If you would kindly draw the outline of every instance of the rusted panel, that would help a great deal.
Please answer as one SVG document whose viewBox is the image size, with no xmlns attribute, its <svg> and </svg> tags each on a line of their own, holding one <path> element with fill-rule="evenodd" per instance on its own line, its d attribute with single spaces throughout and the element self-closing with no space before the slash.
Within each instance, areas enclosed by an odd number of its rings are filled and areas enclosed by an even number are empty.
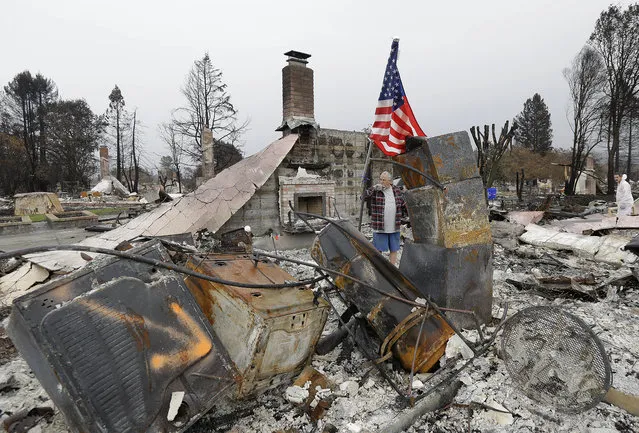
<svg viewBox="0 0 639 433">
<path fill-rule="evenodd" d="M 492 245 L 475 245 L 459 248 L 445 248 L 435 245 L 412 243 L 404 245 L 400 269 L 410 280 L 415 282 L 423 297 L 429 296 L 437 305 L 447 308 L 475 311 L 480 322 L 485 323 L 490 320 L 492 312 Z M 459 327 L 467 328 L 474 327 L 475 323 L 472 317 L 466 314 L 449 312 L 447 316 Z"/>
<path fill-rule="evenodd" d="M 419 343 L 417 339 L 422 321 L 422 316 L 415 316 L 412 311 L 413 306 L 381 294 L 348 279 L 339 277 L 334 280 L 349 301 L 356 305 L 360 312 L 364 314 L 379 338 L 389 347 L 405 369 L 410 370 L 415 356 L 416 372 L 426 372 L 438 361 L 445 348 L 445 343 L 452 336 L 453 331 L 438 315 L 430 313 L 423 316 L 424 324 Z M 392 265 L 353 227 L 347 221 L 341 221 L 323 228 L 316 239 L 312 249 L 312 257 L 321 265 L 352 276 L 387 293 L 413 301 L 420 295 L 418 289 L 412 285 L 400 271 Z M 406 321 L 412 313 L 415 318 L 411 321 Z"/>
<path fill-rule="evenodd" d="M 474 178 L 454 183 L 448 184 L 445 191 L 429 186 L 408 190 L 404 194 L 413 230 L 413 235 L 416 242 L 437 245 L 448 248 L 491 243 L 492 239 L 488 217 L 488 211 L 485 203 L 482 180 L 478 178 Z"/>
<path fill-rule="evenodd" d="M 479 177 L 479 173 L 476 158 L 467 132 L 462 131 L 434 137 L 407 137 L 407 148 L 411 149 L 406 153 L 393 158 L 399 162 L 403 162 L 428 173 L 440 182 L 445 184 L 451 182 Z M 428 184 L 422 177 L 409 175 L 407 169 L 403 175 L 405 183 L 409 189 L 420 187 Z"/>
<path fill-rule="evenodd" d="M 80 271 L 63 279 L 54 281 L 15 301 L 7 331 L 51 398 L 64 415 L 71 429 L 77 432 L 181 432 L 210 409 L 220 396 L 234 388 L 237 374 L 226 352 L 181 278 L 173 272 L 161 270 L 138 262 L 111 258 L 94 261 Z M 131 251 L 156 259 L 169 260 L 168 255 L 158 241 Z M 177 417 L 169 421 L 167 415 L 172 394 L 184 392 Z"/>
<path fill-rule="evenodd" d="M 323 329 L 328 313 L 328 304 L 320 298 L 318 306 L 313 303 L 314 296 L 312 290 L 304 288 L 266 289 L 251 289 L 224 285 L 189 277 L 184 280 L 227 350 L 240 373 L 241 381 L 237 394 L 242 397 L 287 381 L 302 370 L 312 354 Z M 275 264 L 267 260 L 253 261 L 249 256 L 229 254 L 190 258 L 187 266 L 200 272 L 226 280 L 259 284 L 272 284 L 296 281 L 293 277 Z"/>
<path fill-rule="evenodd" d="M 415 244 L 405 245 L 400 267 L 419 287 L 423 296 L 431 296 L 438 305 L 454 309 L 475 311 L 481 323 L 491 318 L 492 296 L 492 238 L 483 184 L 479 174 L 470 140 L 466 132 L 457 132 L 431 138 L 408 138 L 407 143 L 408 152 L 394 158 L 400 161 L 425 171 L 445 186 L 442 190 L 431 185 L 408 170 L 403 170 L 402 176 L 408 188 L 404 195 L 410 217 Z M 466 327 L 475 325 L 472 316 L 453 313 L 449 315 L 455 325 Z"/>
</svg>

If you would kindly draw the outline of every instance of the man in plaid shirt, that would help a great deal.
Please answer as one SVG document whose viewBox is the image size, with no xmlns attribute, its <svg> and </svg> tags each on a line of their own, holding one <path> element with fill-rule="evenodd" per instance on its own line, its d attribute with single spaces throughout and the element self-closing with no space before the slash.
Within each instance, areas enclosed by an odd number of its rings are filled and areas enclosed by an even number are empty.
<svg viewBox="0 0 639 433">
<path fill-rule="evenodd" d="M 392 179 L 389 172 L 385 171 L 380 174 L 380 180 L 381 184 L 377 184 L 365 191 L 365 199 L 370 199 L 371 217 L 371 226 L 373 230 L 373 245 L 381 252 L 390 251 L 389 259 L 392 264 L 396 266 L 397 258 L 397 253 L 400 248 L 400 231 L 401 219 L 407 214 L 406 205 L 400 189 L 392 184 Z"/>
</svg>

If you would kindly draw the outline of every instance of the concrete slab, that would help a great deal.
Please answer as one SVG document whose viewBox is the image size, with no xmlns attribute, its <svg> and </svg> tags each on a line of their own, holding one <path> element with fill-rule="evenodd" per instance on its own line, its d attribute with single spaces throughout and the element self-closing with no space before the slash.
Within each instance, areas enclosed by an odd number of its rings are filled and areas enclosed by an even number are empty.
<svg viewBox="0 0 639 433">
<path fill-rule="evenodd" d="M 50 275 L 46 269 L 36 264 L 27 262 L 15 271 L 0 278 L 0 299 L 3 304 L 10 306 L 13 300 L 27 292 L 31 287 L 38 283 L 44 282 Z"/>
<path fill-rule="evenodd" d="M 533 224 L 538 223 L 542 219 L 544 215 L 544 211 L 514 211 L 508 213 L 506 217 L 507 220 L 512 223 L 520 224 L 525 226 L 532 223 Z"/>
<path fill-rule="evenodd" d="M 596 261 L 611 264 L 618 266 L 627 265 L 636 263 L 639 257 L 632 253 L 620 249 L 629 242 L 631 238 L 621 236 L 611 235 L 599 237 L 582 235 L 573 233 L 559 232 L 553 229 L 549 229 L 531 224 L 526 227 L 526 232 L 519 237 L 520 241 L 530 244 L 556 250 L 567 250 L 572 252 L 576 255 L 582 257 L 590 258 Z"/>
<path fill-rule="evenodd" d="M 15 200 L 15 209 L 14 213 L 16 216 L 36 214 L 41 214 L 64 211 L 56 194 L 55 193 L 41 192 L 33 192 L 29 193 L 17 194 L 14 196 Z"/>
<path fill-rule="evenodd" d="M 609 263 L 615 265 L 630 265 L 636 263 L 639 256 L 629 251 L 626 251 L 622 249 L 631 239 L 626 237 L 613 235 L 609 235 L 602 237 L 603 241 L 600 248 L 595 256 L 595 260 L 600 262 Z"/>
</svg>

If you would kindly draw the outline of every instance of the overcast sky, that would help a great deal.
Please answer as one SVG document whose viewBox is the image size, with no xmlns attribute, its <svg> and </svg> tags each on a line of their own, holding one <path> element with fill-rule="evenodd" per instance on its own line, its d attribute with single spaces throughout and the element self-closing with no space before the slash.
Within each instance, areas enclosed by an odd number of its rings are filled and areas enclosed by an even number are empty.
<svg viewBox="0 0 639 433">
<path fill-rule="evenodd" d="M 170 119 L 170 111 L 184 103 L 179 90 L 193 61 L 208 51 L 214 65 L 220 69 L 241 119 L 250 119 L 250 130 L 243 136 L 245 155 L 253 154 L 280 136 L 274 130 L 282 121 L 281 70 L 286 64 L 283 53 L 291 49 L 311 54 L 309 65 L 315 72 L 315 117 L 321 127 L 359 131 L 371 124 L 392 39 L 400 37 L 399 69 L 408 98 L 423 131 L 432 136 L 493 122 L 500 126 L 520 112 L 526 99 L 538 92 L 545 99 L 551 113 L 555 147 L 570 146 L 570 132 L 566 117 L 568 90 L 562 72 L 586 42 L 601 11 L 611 3 L 607 0 L 357 1 L 188 1 L 4 0 L 0 16 L 1 55 L 0 82 L 4 86 L 20 71 L 40 72 L 56 82 L 61 98 L 85 98 L 96 114 L 106 111 L 109 94 L 116 83 L 121 89 L 128 109 L 136 108 L 147 129 L 144 136 L 146 161 L 157 161 L 166 152 L 157 135 L 157 124 Z"/>
</svg>

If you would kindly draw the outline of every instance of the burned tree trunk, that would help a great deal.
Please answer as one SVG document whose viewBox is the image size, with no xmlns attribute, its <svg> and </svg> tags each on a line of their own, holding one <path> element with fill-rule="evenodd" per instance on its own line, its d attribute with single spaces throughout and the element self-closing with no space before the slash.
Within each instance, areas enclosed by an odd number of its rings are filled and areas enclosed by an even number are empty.
<svg viewBox="0 0 639 433">
<path fill-rule="evenodd" d="M 479 127 L 471 127 L 470 131 L 477 149 L 477 163 L 485 188 L 491 187 L 494 181 L 498 164 L 506 150 L 511 146 L 515 131 L 518 125 L 515 122 L 509 129 L 509 121 L 506 121 L 501 131 L 499 138 L 497 138 L 495 130 L 495 124 L 492 124 L 492 141 L 490 134 L 491 129 L 488 125 L 484 125 L 484 133 L 480 132 Z"/>
<path fill-rule="evenodd" d="M 521 178 L 519 172 L 516 172 L 516 192 L 518 199 L 518 201 L 522 201 L 523 188 L 524 182 L 524 170 L 522 167 L 521 172 Z"/>
</svg>

